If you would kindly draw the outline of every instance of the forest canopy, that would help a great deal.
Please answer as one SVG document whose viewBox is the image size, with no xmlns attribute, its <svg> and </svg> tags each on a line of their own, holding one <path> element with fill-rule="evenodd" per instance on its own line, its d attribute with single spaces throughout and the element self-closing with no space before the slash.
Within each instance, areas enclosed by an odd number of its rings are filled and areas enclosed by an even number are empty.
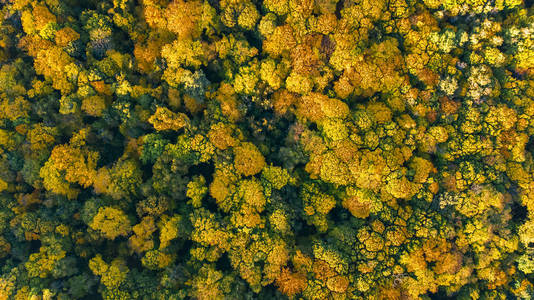
<svg viewBox="0 0 534 300">
<path fill-rule="evenodd" d="M 523 0 L 1 0 L 0 9 L 0 300 L 106 299 L 534 299 L 534 1 Z"/>
</svg>

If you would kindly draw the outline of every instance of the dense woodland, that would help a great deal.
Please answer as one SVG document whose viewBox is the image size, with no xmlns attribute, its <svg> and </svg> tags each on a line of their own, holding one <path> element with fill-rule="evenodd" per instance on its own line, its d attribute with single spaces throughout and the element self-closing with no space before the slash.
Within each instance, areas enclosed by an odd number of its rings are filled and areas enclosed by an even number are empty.
<svg viewBox="0 0 534 300">
<path fill-rule="evenodd" d="M 534 14 L 533 1 L 504 0 L 0 0 L 0 300 L 101 299 L 532 299 L 534 295 Z"/>
</svg>

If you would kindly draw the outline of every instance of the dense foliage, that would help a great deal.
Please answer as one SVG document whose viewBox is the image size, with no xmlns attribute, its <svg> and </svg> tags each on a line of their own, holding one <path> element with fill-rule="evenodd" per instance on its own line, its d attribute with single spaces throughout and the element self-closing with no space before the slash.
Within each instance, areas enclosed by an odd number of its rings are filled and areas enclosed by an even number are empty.
<svg viewBox="0 0 534 300">
<path fill-rule="evenodd" d="M 449 297 L 460 299 L 531 299 L 534 295 L 534 14 L 533 1 L 503 0 L 2 0 L 0 34 L 0 299 L 422 299 Z"/>
</svg>

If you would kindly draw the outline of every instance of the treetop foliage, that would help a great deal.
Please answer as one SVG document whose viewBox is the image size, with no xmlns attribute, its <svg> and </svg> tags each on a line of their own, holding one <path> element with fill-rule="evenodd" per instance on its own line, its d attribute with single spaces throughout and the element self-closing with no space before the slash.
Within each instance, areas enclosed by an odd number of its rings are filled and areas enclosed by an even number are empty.
<svg viewBox="0 0 534 300">
<path fill-rule="evenodd" d="M 534 298 L 534 9 L 530 0 L 90 0 L 2 0 L 0 8 L 0 299 L 530 299 Z"/>
</svg>

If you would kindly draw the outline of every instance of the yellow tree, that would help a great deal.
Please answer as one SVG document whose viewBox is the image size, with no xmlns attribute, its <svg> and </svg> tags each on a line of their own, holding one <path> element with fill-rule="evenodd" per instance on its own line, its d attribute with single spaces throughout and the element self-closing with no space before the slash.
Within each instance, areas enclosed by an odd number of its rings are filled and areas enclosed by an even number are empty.
<svg viewBox="0 0 534 300">
<path fill-rule="evenodd" d="M 100 96 L 96 95 L 95 95 L 83 99 L 81 109 L 90 116 L 97 117 L 101 117 L 102 113 L 106 107 L 106 103 L 104 98 Z"/>
<path fill-rule="evenodd" d="M 176 131 L 188 125 L 189 121 L 188 117 L 182 113 L 175 113 L 164 107 L 158 107 L 156 111 L 148 120 L 154 127 L 157 131 L 168 130 L 174 130 Z"/>
<path fill-rule="evenodd" d="M 187 1 L 179 0 L 177 1 L 173 1 L 165 10 L 165 15 L 167 19 L 167 29 L 172 32 L 178 35 L 178 39 L 191 38 L 196 39 L 201 35 L 203 30 L 215 25 L 216 10 L 206 1 Z"/>
<path fill-rule="evenodd" d="M 234 162 L 236 170 L 240 173 L 246 176 L 254 175 L 258 173 L 262 170 L 265 165 L 265 159 L 261 153 L 253 143 L 246 142 L 234 148 Z"/>
<path fill-rule="evenodd" d="M 129 239 L 129 245 L 131 249 L 137 253 L 141 253 L 151 249 L 154 247 L 154 242 L 152 239 L 152 235 L 156 228 L 153 216 L 147 216 L 142 219 L 140 223 L 132 227 L 134 234 Z"/>
<path fill-rule="evenodd" d="M 97 174 L 95 169 L 99 154 L 96 152 L 69 145 L 59 145 L 54 148 L 48 160 L 40 170 L 40 175 L 43 179 L 43 184 L 46 189 L 57 194 L 64 195 L 71 199 L 76 197 L 79 191 L 70 183 L 76 183 L 86 188 L 93 184 Z"/>
<path fill-rule="evenodd" d="M 183 229 L 182 221 L 182 217 L 177 214 L 171 217 L 164 215 L 160 223 L 160 249 L 163 249 L 169 246 L 172 240 L 178 238 L 181 233 Z"/>
<path fill-rule="evenodd" d="M 112 289 L 117 288 L 123 283 L 126 278 L 129 271 L 125 261 L 121 259 L 115 259 L 109 264 L 104 261 L 100 253 L 96 255 L 96 256 L 89 261 L 89 267 L 94 274 L 101 277 L 101 283 L 108 288 Z"/>
<path fill-rule="evenodd" d="M 128 217 L 122 210 L 108 206 L 99 208 L 98 213 L 94 217 L 89 226 L 93 229 L 98 231 L 105 237 L 112 240 L 119 236 L 126 236 L 130 233 L 132 229 Z"/>
<path fill-rule="evenodd" d="M 74 85 L 71 81 L 79 74 L 79 67 L 74 62 L 73 58 L 60 48 L 56 46 L 52 46 L 52 47 L 38 51 L 34 61 L 34 68 L 37 73 L 45 76 L 45 78 L 52 80 L 54 88 L 61 91 L 62 93 L 67 94 L 74 89 Z"/>
</svg>

